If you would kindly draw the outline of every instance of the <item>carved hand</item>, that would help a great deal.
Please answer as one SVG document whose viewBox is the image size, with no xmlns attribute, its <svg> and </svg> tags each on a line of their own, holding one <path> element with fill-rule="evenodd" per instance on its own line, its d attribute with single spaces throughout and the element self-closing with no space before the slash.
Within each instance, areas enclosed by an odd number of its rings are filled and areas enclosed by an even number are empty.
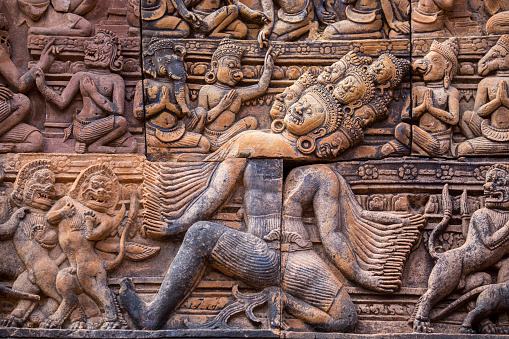
<svg viewBox="0 0 509 339">
<path fill-rule="evenodd" d="M 16 212 L 16 216 L 15 214 L 16 219 L 21 220 L 25 218 L 26 214 L 30 213 L 30 211 L 28 207 L 22 207 Z"/>
<path fill-rule="evenodd" d="M 262 48 L 268 44 L 268 40 L 270 35 L 270 30 L 266 28 L 263 28 L 259 33 L 257 38 L 260 48 Z"/>
<path fill-rule="evenodd" d="M 89 94 L 95 92 L 97 92 L 97 89 L 95 85 L 95 82 L 87 76 L 85 76 L 82 83 L 84 88 Z"/>
<path fill-rule="evenodd" d="M 169 90 L 167 87 L 163 87 L 161 91 L 161 97 L 160 101 L 162 105 L 163 104 L 167 107 L 170 102 L 170 95 Z"/>
<path fill-rule="evenodd" d="M 428 111 L 433 108 L 433 100 L 432 102 L 433 93 L 431 89 L 426 89 L 426 91 L 423 102 L 425 105 L 426 111 Z"/>
<path fill-rule="evenodd" d="M 280 52 L 279 50 L 275 52 L 272 46 L 270 46 L 267 51 L 265 58 L 264 68 L 265 67 L 270 68 L 273 68 L 275 60 L 276 60 Z"/>
<path fill-rule="evenodd" d="M 39 89 L 40 89 L 45 86 L 45 76 L 42 70 L 38 69 L 35 74 L 36 80 L 36 84 L 38 88 Z"/>
<path fill-rule="evenodd" d="M 403 22 L 395 20 L 392 23 L 391 28 L 398 32 L 405 34 L 409 34 L 410 32 L 410 27 L 409 22 Z"/>
<path fill-rule="evenodd" d="M 68 202 L 61 210 L 61 214 L 64 216 L 71 217 L 76 213 L 76 209 L 74 205 L 70 202 Z"/>
<path fill-rule="evenodd" d="M 203 24 L 202 20 L 194 13 L 192 12 L 188 12 L 188 14 L 184 16 L 184 19 L 192 25 L 194 29 L 199 29 Z"/>
<path fill-rule="evenodd" d="M 219 104 L 222 108 L 224 110 L 230 107 L 234 100 L 237 96 L 238 95 L 236 90 L 232 89 L 233 90 L 229 91 L 227 95 L 223 96 Z"/>
<path fill-rule="evenodd" d="M 500 101 L 500 104 L 502 104 L 502 99 L 504 91 L 504 85 L 505 81 L 500 79 L 495 99 Z"/>
<path fill-rule="evenodd" d="M 509 100 L 508 89 L 508 85 L 506 81 L 501 80 L 500 82 L 499 91 L 501 88 L 501 92 L 500 99 L 503 106 L 509 107 Z"/>
<path fill-rule="evenodd" d="M 91 211 L 86 211 L 84 214 L 84 218 L 86 222 L 88 221 L 95 222 L 96 218 L 95 213 L 94 213 Z"/>
<path fill-rule="evenodd" d="M 316 10 L 318 17 L 320 21 L 326 24 L 331 24 L 335 22 L 337 17 L 335 13 L 332 13 L 326 10 L 322 7 L 323 8 L 319 8 Z"/>
<path fill-rule="evenodd" d="M 45 69 L 50 66 L 53 62 L 55 58 L 55 55 L 59 54 L 61 50 L 61 47 L 58 47 L 54 46 L 55 38 L 52 38 L 45 46 L 41 54 L 41 56 L 39 62 L 39 66 L 44 69 Z"/>
<path fill-rule="evenodd" d="M 253 12 L 250 16 L 249 18 L 254 21 L 260 23 L 265 24 L 265 25 L 269 23 L 271 21 L 269 17 L 264 13 L 260 11 L 251 11 Z"/>
</svg>

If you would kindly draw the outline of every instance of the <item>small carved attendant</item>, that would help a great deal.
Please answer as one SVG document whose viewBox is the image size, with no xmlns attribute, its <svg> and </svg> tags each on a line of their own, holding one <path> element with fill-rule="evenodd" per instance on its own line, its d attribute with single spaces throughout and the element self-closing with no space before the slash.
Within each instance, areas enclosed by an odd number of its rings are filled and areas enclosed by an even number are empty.
<svg viewBox="0 0 509 339">
<path fill-rule="evenodd" d="M 122 328 L 121 316 L 117 313 L 115 298 L 107 283 L 107 272 L 116 268 L 122 262 L 125 251 L 125 239 L 130 227 L 125 227 L 121 235 L 119 255 L 110 261 L 103 260 L 95 251 L 95 243 L 108 237 L 118 228 L 124 217 L 125 205 L 117 213 L 115 209 L 120 197 L 120 186 L 117 178 L 112 169 L 104 165 L 92 165 L 80 173 L 73 184 L 68 196 L 61 198 L 50 210 L 47 214 L 47 219 L 50 224 L 58 226 L 58 240 L 63 252 L 67 256 L 70 266 L 58 272 L 56 287 L 62 298 L 59 309 L 40 325 L 46 328 L 59 328 L 74 308 L 78 306 L 78 299 L 77 294 L 84 290 L 98 305 L 103 313 L 102 321 L 99 325 L 101 329 Z"/>
<path fill-rule="evenodd" d="M 193 13 L 201 20 L 201 24 L 197 29 L 198 32 L 205 33 L 208 37 L 215 38 L 226 38 L 243 39 L 247 37 L 248 29 L 245 23 L 237 18 L 241 17 L 260 24 L 268 24 L 270 19 L 262 12 L 253 10 L 238 0 L 228 1 L 228 5 L 225 5 L 223 1 L 209 0 L 196 0 L 191 3 Z"/>
<path fill-rule="evenodd" d="M 435 32 L 440 35 L 445 35 L 445 19 L 447 11 L 453 10 L 454 0 L 419 0 L 417 5 L 413 10 L 411 16 L 412 33 L 426 33 Z"/>
<path fill-rule="evenodd" d="M 410 28 L 408 21 L 401 21 L 402 17 L 395 16 L 395 10 L 389 0 L 342 0 L 343 3 L 348 4 L 345 12 L 347 19 L 333 23 L 326 27 L 324 34 L 327 39 L 355 39 L 378 38 L 382 38 L 383 17 L 384 15 L 391 30 L 391 37 L 409 34 Z"/>
<path fill-rule="evenodd" d="M 396 140 L 388 143 L 382 149 L 382 154 L 400 153 L 404 152 L 410 148 L 421 155 L 434 156 L 445 156 L 450 154 L 452 139 L 452 127 L 459 122 L 459 90 L 449 85 L 457 71 L 457 63 L 458 46 L 456 38 L 452 38 L 442 43 L 433 41 L 430 51 L 423 59 L 414 62 L 414 70 L 422 74 L 426 86 L 414 86 L 412 90 L 414 105 L 412 119 L 418 121 L 418 125 L 412 125 L 405 123 L 400 123 L 395 130 Z"/>
<path fill-rule="evenodd" d="M 459 156 L 470 155 L 495 154 L 505 154 L 509 153 L 509 92 L 508 88 L 509 78 L 509 35 L 503 35 L 478 63 L 478 72 L 480 76 L 485 76 L 495 70 L 496 75 L 484 78 L 478 85 L 475 101 L 474 110 L 464 112 L 461 123 L 462 131 L 468 139 L 459 145 L 457 151 Z"/>
<path fill-rule="evenodd" d="M 315 19 L 315 9 L 318 16 L 321 21 L 331 23 L 335 18 L 335 14 L 325 10 L 324 5 L 322 0 L 299 0 L 295 1 L 283 0 L 274 1 L 270 0 L 261 0 L 263 11 L 270 20 L 262 29 L 258 35 L 258 41 L 261 47 L 267 44 L 269 40 L 289 41 L 293 41 L 307 33 L 310 33 L 318 28 L 318 23 Z"/>
<path fill-rule="evenodd" d="M 73 100 L 79 90 L 83 98 L 83 108 L 74 118 L 72 125 L 65 132 L 64 141 L 72 135 L 76 140 L 75 149 L 76 153 L 94 152 L 99 153 L 132 153 L 137 149 L 136 141 L 127 130 L 127 120 L 122 116 L 124 112 L 125 86 L 123 77 L 110 71 L 120 71 L 123 63 L 120 54 L 120 43 L 115 34 L 109 31 L 99 30 L 93 39 L 85 43 L 85 64 L 91 69 L 88 71 L 75 73 L 64 90 L 60 95 L 48 87 L 42 72 L 38 72 L 36 83 L 43 96 L 49 101 L 55 104 L 61 109 L 66 108 Z"/>
<path fill-rule="evenodd" d="M 147 145 L 154 148 L 168 149 L 169 152 L 185 152 L 206 153 L 210 148 L 210 142 L 200 134 L 204 126 L 206 113 L 203 109 L 189 110 L 187 105 L 188 97 L 187 88 L 185 84 L 186 76 L 183 61 L 185 50 L 181 47 L 175 47 L 171 40 L 153 38 L 148 45 L 144 55 L 144 72 L 155 79 L 142 80 L 137 84 L 134 100 L 134 114 L 137 119 L 146 120 Z"/>
<path fill-rule="evenodd" d="M 211 69 L 204 78 L 208 84 L 200 89 L 198 100 L 199 107 L 203 107 L 207 112 L 206 126 L 203 135 L 207 137 L 211 143 L 211 150 L 214 151 L 238 134 L 244 131 L 257 128 L 258 124 L 256 118 L 249 116 L 236 121 L 236 116 L 240 111 L 242 103 L 262 95 L 268 88 L 277 53 L 272 52 L 272 47 L 266 53 L 264 69 L 258 84 L 238 89 L 233 87 L 244 78 L 241 69 L 241 60 L 244 50 L 229 40 L 224 39 L 212 56 Z"/>
<path fill-rule="evenodd" d="M 19 8 L 24 15 L 18 20 L 17 25 L 21 25 L 24 21 L 30 27 L 29 34 L 64 36 L 90 36 L 93 31 L 92 24 L 81 16 L 94 8 L 98 0 L 65 1 L 59 0 L 55 1 L 45 0 L 17 0 Z"/>
<path fill-rule="evenodd" d="M 55 311 L 62 299 L 56 289 L 56 278 L 59 271 L 59 265 L 66 261 L 66 256 L 62 255 L 56 259 L 50 258 L 49 252 L 58 245 L 58 236 L 56 228 L 47 222 L 45 215 L 52 205 L 55 194 L 54 184 L 56 175 L 50 170 L 50 162 L 46 160 L 37 160 L 28 163 L 22 167 L 17 176 L 11 198 L 18 208 L 11 216 L 7 222 L 0 226 L 0 240 L 12 239 L 16 251 L 26 270 L 17 277 L 13 285 L 13 289 L 20 292 L 41 294 L 48 297 L 45 307 L 51 312 Z M 5 320 L 1 321 L 0 326 L 21 327 L 34 309 L 36 301 L 30 300 L 22 300 Z"/>
<path fill-rule="evenodd" d="M 52 46 L 53 40 L 48 43 L 43 50 L 39 62 L 22 76 L 10 58 L 11 50 L 6 20 L 2 13 L 0 13 L 0 23 L 4 24 L 0 31 L 0 145 L 0 153 L 4 153 L 13 152 L 17 153 L 30 152 L 39 152 L 43 150 L 44 146 L 44 140 L 42 134 L 38 129 L 22 122 L 27 118 L 30 113 L 31 108 L 29 99 L 23 94 L 14 93 L 5 86 L 8 85 L 20 92 L 27 92 L 33 85 L 35 81 L 35 74 L 40 70 L 47 70 L 53 61 L 57 50 Z"/>
</svg>

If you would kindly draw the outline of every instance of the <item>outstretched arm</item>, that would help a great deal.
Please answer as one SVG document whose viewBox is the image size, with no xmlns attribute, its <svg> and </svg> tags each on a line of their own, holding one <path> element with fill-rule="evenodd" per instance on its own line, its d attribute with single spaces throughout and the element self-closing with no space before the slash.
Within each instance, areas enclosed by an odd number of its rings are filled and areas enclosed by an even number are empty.
<svg viewBox="0 0 509 339">
<path fill-rule="evenodd" d="M 266 54 L 265 59 L 264 69 L 261 77 L 258 84 L 242 88 L 236 90 L 238 95 L 241 99 L 242 102 L 244 102 L 255 98 L 265 93 L 270 83 L 272 72 L 274 68 L 274 62 L 277 57 L 278 52 L 273 52 L 272 45 L 268 50 Z"/>
<path fill-rule="evenodd" d="M 6 240 L 12 238 L 12 237 L 18 226 L 20 222 L 20 221 L 27 215 L 25 214 L 30 212 L 28 208 L 26 207 L 22 207 L 12 214 L 12 215 L 8 221 L 3 224 L 0 224 L 0 240 Z"/>
<path fill-rule="evenodd" d="M 79 82 L 84 73 L 80 72 L 74 74 L 66 87 L 63 91 L 61 95 L 52 90 L 48 87 L 44 77 L 44 73 L 39 70 L 36 74 L 36 83 L 39 90 L 45 99 L 55 104 L 59 109 L 65 109 L 71 102 L 74 98 L 78 92 L 79 88 Z"/>
</svg>

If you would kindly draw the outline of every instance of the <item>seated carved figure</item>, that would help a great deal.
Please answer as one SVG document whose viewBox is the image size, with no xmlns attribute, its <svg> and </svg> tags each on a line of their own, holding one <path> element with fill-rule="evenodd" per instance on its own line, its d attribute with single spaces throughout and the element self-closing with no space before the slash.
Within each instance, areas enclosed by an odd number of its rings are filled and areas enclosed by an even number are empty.
<svg viewBox="0 0 509 339">
<path fill-rule="evenodd" d="M 327 26 L 324 32 L 326 39 L 351 39 L 374 38 L 382 38 L 383 18 L 384 16 L 391 31 L 390 36 L 392 38 L 410 33 L 410 27 L 408 21 L 402 21 L 403 17 L 395 15 L 395 10 L 390 0 L 342 0 L 343 3 L 348 5 L 345 13 L 347 19 L 333 23 Z"/>
<path fill-rule="evenodd" d="M 196 0 L 191 2 L 192 12 L 202 21 L 197 31 L 203 33 L 207 36 L 213 38 L 228 38 L 243 39 L 247 37 L 248 29 L 245 23 L 238 18 L 242 18 L 260 24 L 268 24 L 270 19 L 262 12 L 253 10 L 238 0 L 230 1 L 202 0 Z"/>
<path fill-rule="evenodd" d="M 265 93 L 269 85 L 275 59 L 277 54 L 273 53 L 271 47 L 266 53 L 264 69 L 258 84 L 242 88 L 233 88 L 237 83 L 242 80 L 243 76 L 241 69 L 241 60 L 244 50 L 229 40 L 223 40 L 212 56 L 211 69 L 205 76 L 205 81 L 209 84 L 201 87 L 198 97 L 198 106 L 207 112 L 205 127 L 203 134 L 211 143 L 211 151 L 215 151 L 235 136 L 244 131 L 258 128 L 258 122 L 255 117 L 249 116 L 237 120 L 236 117 L 240 110 L 242 103 L 255 98 Z"/>
<path fill-rule="evenodd" d="M 125 86 L 123 77 L 110 71 L 120 71 L 123 63 L 120 54 L 120 43 L 115 35 L 109 31 L 100 30 L 93 39 L 85 43 L 85 64 L 91 69 L 88 71 L 75 73 L 62 93 L 58 94 L 47 86 L 43 72 L 38 72 L 36 82 L 41 93 L 47 100 L 57 105 L 58 108 L 63 109 L 69 105 L 79 91 L 83 98 L 83 108 L 74 118 L 73 122 L 65 132 L 64 141 L 72 135 L 76 141 L 75 148 L 76 153 L 94 152 L 101 153 L 131 153 L 135 151 L 137 146 L 136 141 L 127 130 L 127 120 L 122 116 L 124 112 Z"/>
<path fill-rule="evenodd" d="M 460 124 L 463 134 L 469 139 L 461 143 L 458 147 L 457 151 L 459 156 L 470 155 L 497 154 L 505 154 L 509 153 L 509 95 L 508 86 L 509 78 L 506 73 L 509 69 L 509 35 L 503 35 L 498 41 L 496 45 L 492 47 L 478 63 L 478 73 L 482 76 L 486 76 L 495 70 L 496 74 L 485 78 L 478 84 L 474 107 L 474 111 L 468 111 L 464 112 Z"/>
<path fill-rule="evenodd" d="M 442 231 L 445 224 L 441 222 L 442 229 L 437 228 L 431 233 L 428 248 L 432 257 L 436 263 L 429 277 L 427 291 L 419 300 L 416 306 L 415 318 L 413 322 L 413 330 L 419 332 L 430 332 L 429 316 L 433 307 L 455 290 L 468 291 L 486 282 L 490 283 L 491 277 L 486 279 L 487 274 L 482 271 L 496 264 L 509 253 L 509 224 L 507 220 L 507 210 L 509 210 L 509 166 L 502 164 L 496 164 L 489 169 L 486 175 L 486 182 L 484 186 L 485 206 L 474 212 L 471 218 L 465 243 L 461 246 L 439 254 L 435 249 L 435 240 L 438 236 L 438 232 Z M 451 215 L 451 206 L 445 211 L 446 217 Z"/>
<path fill-rule="evenodd" d="M 445 156 L 451 154 L 452 134 L 452 127 L 459 122 L 459 90 L 449 85 L 457 71 L 457 59 L 458 47 L 456 38 L 452 38 L 443 43 L 433 42 L 429 52 L 423 59 L 414 61 L 414 70 L 422 74 L 426 86 L 416 86 L 412 88 L 414 108 L 411 118 L 418 121 L 418 125 L 411 125 L 407 123 L 400 123 L 395 130 L 396 140 L 390 142 L 383 146 L 382 153 L 386 155 L 393 153 L 397 154 L 405 153 L 410 148 L 421 155 L 434 156 Z"/>
<path fill-rule="evenodd" d="M 144 32 L 144 36 L 155 36 L 171 38 L 184 38 L 188 37 L 191 31 L 190 23 L 193 28 L 198 28 L 202 23 L 195 14 L 187 10 L 186 6 L 182 0 L 141 0 L 131 2 L 135 14 L 140 12 L 141 5 L 141 13 L 142 27 Z M 178 13 L 181 17 L 176 16 Z"/>
<path fill-rule="evenodd" d="M 35 0 L 17 0 L 18 5 L 23 15 L 19 17 L 16 24 L 19 25 L 26 23 L 29 28 L 29 34 L 65 36 L 90 36 L 93 31 L 93 28 L 90 22 L 83 18 L 83 15 L 95 7 L 97 0 L 65 1 Z"/>
<path fill-rule="evenodd" d="M 417 4 L 413 9 L 411 16 L 412 33 L 418 33 L 416 34 L 434 32 L 438 34 L 445 34 L 445 20 L 447 12 L 453 9 L 454 4 L 454 0 L 419 0 Z"/>
<path fill-rule="evenodd" d="M 205 153 L 209 151 L 210 147 L 209 141 L 201 135 L 207 113 L 199 109 L 190 111 L 187 105 L 188 97 L 187 88 L 185 84 L 186 74 L 183 63 L 185 51 L 182 47 L 175 47 L 171 40 L 165 39 L 152 39 L 144 52 L 144 72 L 154 79 L 145 79 L 137 84 L 134 100 L 134 107 L 133 112 L 136 118 L 146 121 L 146 140 L 149 147 L 166 149 L 170 152 L 188 152 Z"/>
<path fill-rule="evenodd" d="M 40 131 L 35 127 L 29 125 L 22 122 L 27 118 L 30 113 L 31 108 L 29 99 L 25 95 L 18 93 L 13 93 L 6 85 L 20 92 L 26 92 L 34 85 L 36 72 L 40 70 L 47 70 L 53 61 L 54 57 L 53 54 L 57 52 L 52 45 L 54 41 L 50 41 L 44 48 L 38 63 L 22 76 L 10 58 L 11 50 L 7 31 L 7 27 L 1 27 L 6 30 L 0 30 L 1 39 L 0 48 L 0 153 L 4 153 L 13 152 L 17 153 L 28 152 L 38 152 L 43 150 L 44 146 L 44 140 Z"/>
<path fill-rule="evenodd" d="M 283 196 L 283 220 L 281 220 L 280 194 L 277 175 L 270 179 L 260 180 L 261 174 L 275 170 L 261 160 L 251 160 L 242 164 L 236 158 L 238 167 L 245 168 L 244 177 L 245 196 L 244 203 L 247 233 L 210 222 L 189 223 L 181 229 L 174 229 L 174 235 L 186 232 L 182 246 L 167 272 L 163 283 L 153 302 L 145 303 L 134 292 L 132 283 L 128 280 L 121 281 L 120 300 L 138 327 L 146 329 L 157 329 L 163 325 L 177 306 L 192 290 L 194 282 L 198 281 L 207 266 L 215 268 L 227 275 L 268 293 L 271 327 L 290 329 L 281 319 L 282 309 L 322 331 L 348 332 L 354 329 L 357 319 L 355 307 L 338 277 L 315 251 L 302 220 L 302 213 L 306 207 L 312 205 L 317 219 L 317 228 L 329 258 L 344 275 L 359 285 L 380 292 L 394 292 L 402 281 L 397 276 L 385 271 L 383 262 L 389 267 L 394 267 L 389 257 L 402 255 L 405 259 L 413 243 L 417 240 L 419 227 L 424 223 L 422 217 L 416 215 L 369 212 L 361 208 L 348 184 L 340 175 L 324 165 L 301 167 L 292 171 L 285 182 Z M 366 242 L 357 235 L 369 233 L 368 229 L 375 232 L 380 242 L 378 251 L 371 251 L 361 244 Z M 199 219 L 207 219 L 219 205 L 213 204 L 201 209 Z M 193 205 L 184 212 L 183 218 L 190 220 L 195 218 Z M 214 191 L 226 195 L 232 194 L 232 186 Z M 399 248 L 389 239 L 403 240 L 407 245 Z M 284 254 L 284 261 L 279 261 L 280 249 Z M 364 261 L 360 264 L 357 255 L 361 255 Z M 221 179 L 225 179 L 228 174 L 224 172 Z M 396 265 L 402 268 L 403 262 Z"/>
<path fill-rule="evenodd" d="M 324 5 L 322 0 L 300 0 L 296 1 L 280 0 L 274 2 L 271 0 L 261 0 L 263 11 L 270 21 L 262 28 L 258 35 L 258 41 L 261 46 L 267 45 L 268 40 L 291 41 L 295 40 L 307 33 L 310 33 L 318 28 L 318 23 L 315 19 L 315 10 L 320 21 L 329 23 L 334 20 L 335 14 L 325 10 Z"/>
</svg>

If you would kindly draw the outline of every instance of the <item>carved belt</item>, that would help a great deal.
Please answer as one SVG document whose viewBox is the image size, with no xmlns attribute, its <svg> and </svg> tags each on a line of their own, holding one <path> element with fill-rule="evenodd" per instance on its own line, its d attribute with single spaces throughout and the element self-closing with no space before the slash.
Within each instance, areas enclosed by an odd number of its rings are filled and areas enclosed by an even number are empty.
<svg viewBox="0 0 509 339">
<path fill-rule="evenodd" d="M 482 135 L 488 139 L 493 141 L 500 142 L 504 142 L 509 141 L 509 129 L 507 128 L 498 128 L 491 125 L 489 120 L 488 119 L 484 119 L 481 124 L 481 127 Z"/>
<path fill-rule="evenodd" d="M 272 249 L 279 250 L 283 252 L 290 252 L 303 251 L 312 249 L 312 242 L 308 239 L 304 239 L 300 234 L 293 232 L 282 232 L 279 230 L 273 230 L 268 234 L 264 238 L 267 242 L 268 247 Z"/>
</svg>

